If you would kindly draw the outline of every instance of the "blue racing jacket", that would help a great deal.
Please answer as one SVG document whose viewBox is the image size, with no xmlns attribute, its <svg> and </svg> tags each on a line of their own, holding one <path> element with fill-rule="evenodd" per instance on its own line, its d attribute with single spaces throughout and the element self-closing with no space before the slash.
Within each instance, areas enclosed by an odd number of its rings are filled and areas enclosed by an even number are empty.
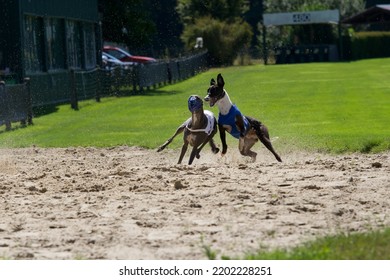
<svg viewBox="0 0 390 280">
<path fill-rule="evenodd" d="M 235 121 L 236 121 L 236 117 L 237 115 L 242 116 L 244 122 L 245 130 L 243 133 L 245 135 L 250 125 L 247 119 L 239 110 L 236 106 L 237 105 L 232 105 L 227 115 L 223 115 L 219 112 L 218 123 L 221 125 L 227 125 L 231 126 L 231 130 L 229 133 L 234 137 L 238 139 L 240 136 L 240 132 L 237 127 Z"/>
</svg>

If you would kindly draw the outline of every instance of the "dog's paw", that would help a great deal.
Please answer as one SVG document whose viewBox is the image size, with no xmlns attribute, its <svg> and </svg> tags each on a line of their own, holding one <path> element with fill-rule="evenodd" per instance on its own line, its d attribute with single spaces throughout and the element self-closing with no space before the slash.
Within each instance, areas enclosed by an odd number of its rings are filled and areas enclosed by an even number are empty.
<svg viewBox="0 0 390 280">
<path fill-rule="evenodd" d="M 211 151 L 215 154 L 218 154 L 220 150 L 219 148 L 215 148 L 214 150 Z"/>
<path fill-rule="evenodd" d="M 157 152 L 162 152 L 160 151 L 164 150 L 165 146 L 160 146 L 157 150 Z"/>
</svg>

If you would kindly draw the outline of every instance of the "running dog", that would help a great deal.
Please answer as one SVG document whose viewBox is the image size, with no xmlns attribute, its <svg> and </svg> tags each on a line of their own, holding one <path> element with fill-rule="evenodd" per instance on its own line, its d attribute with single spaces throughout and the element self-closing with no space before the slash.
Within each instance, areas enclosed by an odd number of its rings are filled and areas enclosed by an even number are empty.
<svg viewBox="0 0 390 280">
<path fill-rule="evenodd" d="M 243 115 L 236 106 L 231 101 L 228 94 L 224 88 L 225 83 L 221 74 L 218 74 L 216 83 L 214 79 L 211 79 L 210 86 L 207 91 L 207 95 L 204 99 L 212 107 L 216 104 L 219 109 L 218 125 L 222 144 L 222 155 L 226 154 L 227 150 L 226 137 L 226 131 L 239 140 L 239 150 L 242 155 L 251 157 L 253 163 L 256 159 L 257 153 L 251 151 L 252 146 L 260 139 L 267 149 L 272 152 L 276 159 L 280 162 L 282 162 L 281 158 L 275 151 L 271 143 L 267 127 L 259 121 L 251 117 Z"/>
<path fill-rule="evenodd" d="M 188 144 L 189 144 L 193 147 L 188 164 L 191 165 L 195 157 L 199 159 L 200 157 L 200 152 L 205 145 L 209 142 L 213 153 L 215 154 L 219 152 L 219 150 L 216 146 L 213 140 L 214 135 L 217 133 L 217 122 L 212 112 L 203 109 L 203 100 L 198 96 L 194 95 L 189 97 L 188 104 L 189 111 L 192 113 L 192 117 L 188 119 L 180 126 L 179 126 L 174 135 L 158 148 L 157 152 L 164 150 L 166 146 L 168 146 L 176 136 L 184 131 L 184 135 L 183 137 L 184 141 L 178 163 L 180 165 L 187 150 Z"/>
</svg>

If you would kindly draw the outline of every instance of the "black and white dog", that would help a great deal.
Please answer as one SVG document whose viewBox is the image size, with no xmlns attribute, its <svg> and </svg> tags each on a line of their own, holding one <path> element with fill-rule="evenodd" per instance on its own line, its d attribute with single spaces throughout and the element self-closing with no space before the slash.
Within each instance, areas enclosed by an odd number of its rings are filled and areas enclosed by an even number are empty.
<svg viewBox="0 0 390 280">
<path fill-rule="evenodd" d="M 243 115 L 239 110 L 231 101 L 224 87 L 224 80 L 221 74 L 218 74 L 216 83 L 214 79 L 211 79 L 210 86 L 208 89 L 205 101 L 210 103 L 210 108 L 216 104 L 219 109 L 218 125 L 222 144 L 222 154 L 226 154 L 227 150 L 226 137 L 226 131 L 239 140 L 239 150 L 242 155 L 251 157 L 253 162 L 256 160 L 257 153 L 251 151 L 252 146 L 260 139 L 267 149 L 272 152 L 276 159 L 280 162 L 282 162 L 281 158 L 275 151 L 271 143 L 267 127 L 259 121 L 251 117 Z"/>
<path fill-rule="evenodd" d="M 189 144 L 193 147 L 188 164 L 191 165 L 195 157 L 200 158 L 200 152 L 205 145 L 209 142 L 209 143 L 214 154 L 218 153 L 219 151 L 214 142 L 213 137 L 217 131 L 217 122 L 212 112 L 207 110 L 203 110 L 203 101 L 199 96 L 193 95 L 188 100 L 188 110 L 192 113 L 192 117 L 188 119 L 181 125 L 177 129 L 174 135 L 156 150 L 159 152 L 165 149 L 165 147 L 169 145 L 176 136 L 184 131 L 183 141 L 184 141 L 178 163 L 179 164 L 181 163 Z"/>
</svg>

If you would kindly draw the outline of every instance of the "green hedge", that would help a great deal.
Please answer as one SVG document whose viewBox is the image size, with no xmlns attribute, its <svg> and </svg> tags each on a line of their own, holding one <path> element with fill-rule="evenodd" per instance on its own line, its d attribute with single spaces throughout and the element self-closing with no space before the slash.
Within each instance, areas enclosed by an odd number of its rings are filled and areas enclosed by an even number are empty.
<svg viewBox="0 0 390 280">
<path fill-rule="evenodd" d="M 390 32 L 355 32 L 350 38 L 350 55 L 352 60 L 369 58 L 390 57 Z"/>
<path fill-rule="evenodd" d="M 192 49 L 197 37 L 203 37 L 204 43 L 204 47 L 208 50 L 210 62 L 210 64 L 214 66 L 227 65 L 232 65 L 234 60 L 238 55 L 240 51 L 250 44 L 251 39 L 253 35 L 249 24 L 238 19 L 231 22 L 220 21 L 209 17 L 203 17 L 196 20 L 194 24 L 186 26 L 182 35 L 183 43 L 184 41 L 188 50 Z"/>
</svg>

